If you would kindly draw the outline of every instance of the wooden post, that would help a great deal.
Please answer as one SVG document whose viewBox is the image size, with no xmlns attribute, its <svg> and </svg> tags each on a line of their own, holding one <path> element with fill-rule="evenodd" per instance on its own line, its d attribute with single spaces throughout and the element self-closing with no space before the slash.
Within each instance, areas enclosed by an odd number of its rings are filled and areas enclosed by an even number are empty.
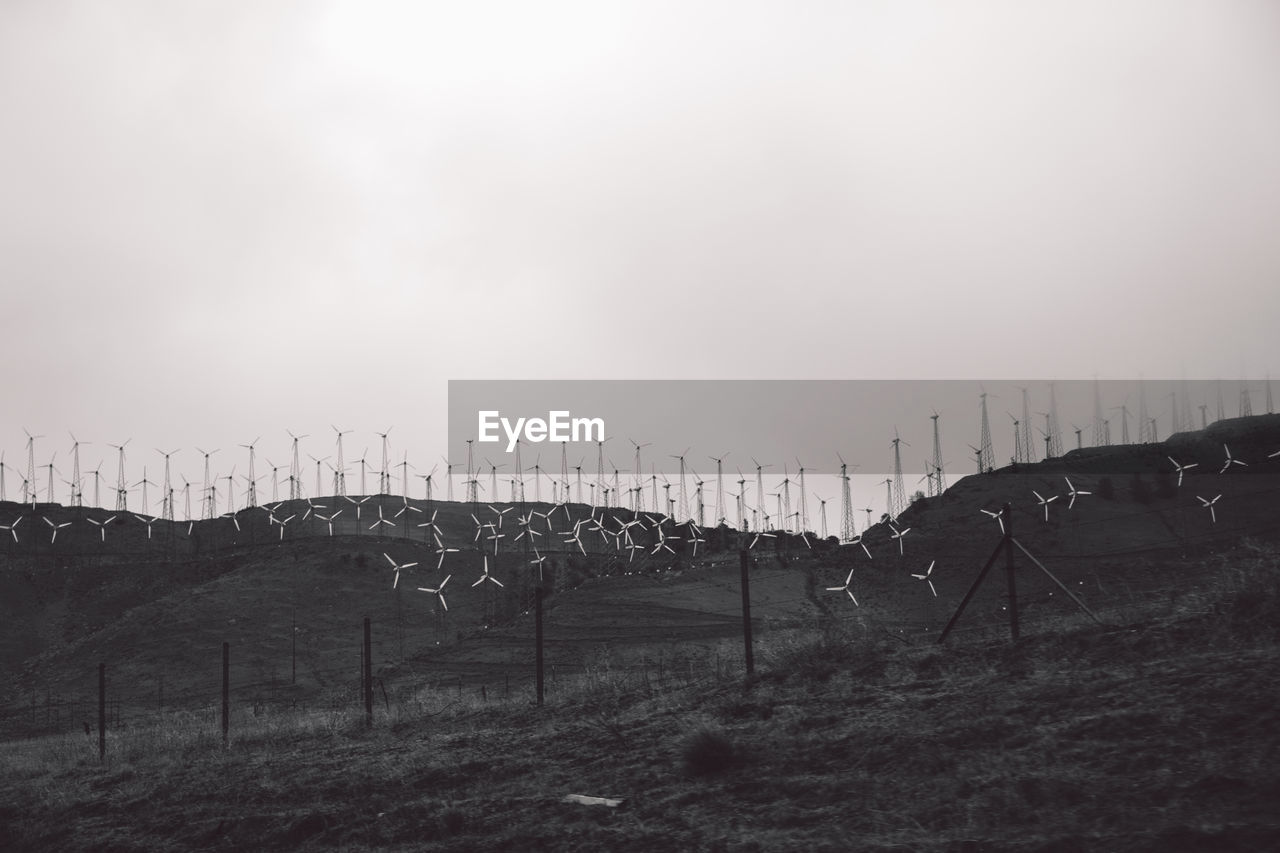
<svg viewBox="0 0 1280 853">
<path fill-rule="evenodd" d="M 371 667 L 371 627 L 370 618 L 366 615 L 363 622 L 363 645 L 364 675 L 363 686 L 366 721 L 366 727 L 372 727 L 373 701 Z"/>
<path fill-rule="evenodd" d="M 544 589 L 540 583 L 535 589 L 535 657 L 536 679 L 536 703 L 539 707 L 544 704 L 544 655 L 543 614 L 543 601 Z"/>
<path fill-rule="evenodd" d="M 100 662 L 99 669 L 98 702 L 98 734 L 100 762 L 105 761 L 106 695 L 105 662 Z"/>
<path fill-rule="evenodd" d="M 229 642 L 224 641 L 222 648 L 222 684 L 221 707 L 221 727 L 224 749 L 229 745 Z"/>
<path fill-rule="evenodd" d="M 750 610 L 750 599 L 748 565 L 748 554 L 746 550 L 740 550 L 739 554 L 740 558 L 742 609 L 744 646 L 746 671 L 749 678 L 754 674 L 754 667 L 752 634 Z"/>
<path fill-rule="evenodd" d="M 1007 502 L 1003 508 L 1005 524 L 1006 571 L 1007 573 L 1009 621 L 1011 640 L 1015 642 L 1019 639 L 1019 625 L 1015 573 L 1015 566 L 1012 539 L 1012 517 L 1009 504 Z"/>
<path fill-rule="evenodd" d="M 296 683 L 296 607 L 292 609 L 291 624 L 291 685 Z"/>
</svg>

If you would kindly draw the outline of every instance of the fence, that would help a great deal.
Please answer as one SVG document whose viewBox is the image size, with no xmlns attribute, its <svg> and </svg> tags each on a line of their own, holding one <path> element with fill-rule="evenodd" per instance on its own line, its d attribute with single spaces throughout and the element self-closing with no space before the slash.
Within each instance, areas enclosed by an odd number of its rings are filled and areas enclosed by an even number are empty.
<svg viewBox="0 0 1280 853">
<path fill-rule="evenodd" d="M 935 642 L 1001 537 L 996 522 L 966 504 L 973 521 L 955 529 L 929 521 L 945 495 L 907 510 L 893 530 L 882 524 L 863 534 L 871 557 L 857 544 L 837 545 L 781 534 L 767 540 L 728 531 L 695 561 L 686 542 L 672 542 L 674 553 L 632 561 L 595 549 L 576 555 L 555 551 L 557 565 L 548 569 L 548 613 L 530 568 L 521 584 L 513 582 L 525 555 L 486 556 L 484 565 L 508 581 L 502 588 L 480 579 L 480 553 L 448 556 L 460 561 L 450 611 L 413 590 L 418 603 L 409 604 L 375 554 L 396 540 L 366 535 L 361 540 L 318 538 L 336 554 L 356 547 L 373 549 L 363 569 L 334 555 L 332 576 L 348 584 L 326 597 L 315 593 L 330 576 L 292 577 L 292 595 L 244 601 L 242 614 L 207 585 L 231 582 L 261 567 L 265 580 L 287 590 L 297 557 L 246 565 L 202 583 L 192 612 L 177 625 L 118 626 L 118 641 L 57 658 L 57 678 L 32 669 L 0 704 L 0 736 L 6 740 L 76 732 L 92 738 L 179 718 L 234 740 L 238 721 L 320 712 L 378 720 L 434 700 L 526 703 L 580 688 L 603 673 L 649 687 L 696 683 L 699 679 L 739 677 L 753 669 L 755 644 L 781 631 L 834 625 L 874 634 L 890 633 L 910 642 Z M 978 589 L 953 632 L 982 640 L 1000 634 L 1014 604 L 1025 629 L 1058 622 L 1074 610 L 1057 595 L 1070 591 L 1106 622 L 1153 602 L 1168 603 L 1210 582 L 1219 566 L 1213 559 L 1248 538 L 1274 539 L 1276 494 L 1269 477 L 1224 477 L 1211 481 L 1224 495 L 1212 514 L 1185 489 L 1162 497 L 1159 487 L 1120 502 L 1101 494 L 1097 477 L 1075 485 L 1096 493 L 1078 500 L 1111 501 L 1111 511 L 1097 516 L 1051 503 L 1008 504 L 1002 517 L 1017 531 L 1017 600 L 990 582 Z M 599 614 L 612 604 L 654 616 L 615 626 Z M 1032 561 L 1049 568 L 1057 584 L 1041 576 Z M 441 588 L 429 562 L 427 588 Z M 293 610 L 301 599 L 309 605 L 300 621 Z M 81 575 L 102 568 L 92 563 L 74 568 Z M 499 624 L 487 617 L 500 611 L 510 614 Z M 619 574 L 607 583 L 593 576 Z M 588 602 L 575 610 L 574 595 Z"/>
</svg>

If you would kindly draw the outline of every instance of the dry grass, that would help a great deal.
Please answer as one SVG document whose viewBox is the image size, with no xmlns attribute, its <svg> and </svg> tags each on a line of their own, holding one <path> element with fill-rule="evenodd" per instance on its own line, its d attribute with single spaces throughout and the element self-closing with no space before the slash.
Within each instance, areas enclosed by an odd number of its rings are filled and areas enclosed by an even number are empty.
<svg viewBox="0 0 1280 853">
<path fill-rule="evenodd" d="M 362 713 L 343 710 L 236 716 L 227 750 L 211 713 L 168 714 L 152 725 L 110 734 L 106 764 L 97 762 L 96 738 L 62 737 L 0 745 L 0 849 L 266 849 L 651 850 L 1130 850 L 1273 849 L 1280 844 L 1280 774 L 1277 770 L 1280 596 L 1276 555 L 1259 549 L 1250 559 L 1222 568 L 1216 588 L 1171 603 L 1162 601 L 1142 621 L 1122 628 L 1065 627 L 1009 647 L 1007 643 L 969 640 L 937 648 L 831 629 L 766 633 L 760 643 L 758 676 L 747 684 L 730 675 L 728 648 L 696 659 L 693 680 L 658 677 L 602 650 L 574 683 L 563 682 L 541 709 L 524 690 L 501 702 L 426 687 L 378 708 L 376 726 L 366 730 Z M 627 798 L 618 810 L 560 803 L 566 793 Z"/>
</svg>

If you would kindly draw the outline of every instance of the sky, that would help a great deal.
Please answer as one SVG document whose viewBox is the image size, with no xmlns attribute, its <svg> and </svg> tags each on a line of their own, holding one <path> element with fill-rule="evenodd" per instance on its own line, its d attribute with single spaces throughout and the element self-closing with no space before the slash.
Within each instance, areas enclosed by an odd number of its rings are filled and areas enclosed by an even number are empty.
<svg viewBox="0 0 1280 853">
<path fill-rule="evenodd" d="M 0 436 L 7 464 L 23 464 L 27 430 L 38 435 L 37 465 L 56 451 L 65 478 L 71 431 L 84 442 L 82 468 L 116 458 L 106 444 L 130 438 L 130 480 L 161 464 L 155 448 L 182 448 L 174 463 L 198 480 L 201 446 L 246 465 L 240 445 L 263 435 L 258 453 L 286 465 L 290 431 L 308 435 L 303 452 L 333 454 L 333 424 L 348 430 L 347 460 L 381 452 L 377 433 L 392 425 L 392 452 L 426 469 L 445 450 L 447 382 L 460 379 L 914 379 L 1257 378 L 1280 371 L 1280 240 L 1280 6 L 1269 0 L 1124 2 L 331 3 L 6 0 L 0 8 L 0 338 L 7 354 Z M 916 446 L 928 444 L 927 420 L 911 431 Z"/>
</svg>

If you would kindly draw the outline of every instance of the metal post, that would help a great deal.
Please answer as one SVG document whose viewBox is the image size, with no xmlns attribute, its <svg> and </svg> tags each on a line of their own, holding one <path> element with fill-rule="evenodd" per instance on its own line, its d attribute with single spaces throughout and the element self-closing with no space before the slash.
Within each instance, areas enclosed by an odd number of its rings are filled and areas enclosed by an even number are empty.
<svg viewBox="0 0 1280 853">
<path fill-rule="evenodd" d="M 370 619 L 367 615 L 363 623 L 363 647 L 364 669 L 364 681 L 363 685 L 366 722 L 367 727 L 372 727 L 373 713 L 372 706 L 371 626 Z"/>
<path fill-rule="evenodd" d="M 746 550 L 740 550 L 739 554 L 740 558 L 742 607 L 744 646 L 746 671 L 748 676 L 754 675 L 754 667 L 750 605 L 750 599 L 748 565 L 748 554 Z"/>
<path fill-rule="evenodd" d="M 105 740 L 106 722 L 106 695 L 105 662 L 100 662 L 99 668 L 98 713 L 98 733 L 100 762 L 105 760 L 105 750 L 106 744 Z"/>
<path fill-rule="evenodd" d="M 1011 640 L 1015 642 L 1019 639 L 1019 625 L 1015 573 L 1014 551 L 1012 543 L 1012 517 L 1009 504 L 1004 504 L 1005 530 L 1006 568 L 1009 600 L 1008 605 Z"/>
<path fill-rule="evenodd" d="M 222 648 L 222 691 L 221 714 L 221 726 L 224 748 L 228 747 L 229 737 L 229 642 L 224 641 Z"/>
<path fill-rule="evenodd" d="M 536 705 L 541 706 L 544 700 L 544 646 L 543 623 L 543 602 L 544 590 L 540 582 L 535 589 L 535 657 L 536 679 Z"/>
</svg>

